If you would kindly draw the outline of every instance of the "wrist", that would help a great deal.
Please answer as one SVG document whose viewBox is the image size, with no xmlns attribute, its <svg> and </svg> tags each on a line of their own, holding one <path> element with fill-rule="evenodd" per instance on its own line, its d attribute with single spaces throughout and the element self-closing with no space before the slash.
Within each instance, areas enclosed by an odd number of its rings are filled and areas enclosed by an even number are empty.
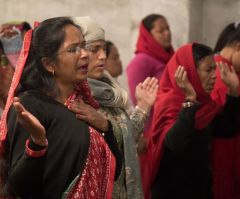
<svg viewBox="0 0 240 199">
<path fill-rule="evenodd" d="M 100 130 L 104 132 L 107 132 L 109 129 L 109 124 L 107 119 L 106 118 L 102 124 L 102 126 Z"/>
<path fill-rule="evenodd" d="M 136 108 L 135 106 L 136 110 L 137 110 L 141 112 L 141 113 L 147 117 L 149 116 L 150 109 L 149 111 L 146 111 L 137 105 L 136 104 Z"/>
<path fill-rule="evenodd" d="M 138 106 L 139 109 L 143 111 L 147 114 L 149 114 L 150 111 L 152 106 L 149 105 L 142 102 L 138 102 L 136 106 L 136 109 Z"/>
<path fill-rule="evenodd" d="M 186 96 L 185 99 L 185 103 L 186 101 L 193 102 L 197 102 L 196 97 L 196 95 L 192 95 L 190 96 Z"/>
<path fill-rule="evenodd" d="M 32 141 L 37 145 L 45 147 L 49 144 L 48 143 L 46 137 L 38 138 L 37 139 L 32 136 L 31 137 Z"/>
</svg>

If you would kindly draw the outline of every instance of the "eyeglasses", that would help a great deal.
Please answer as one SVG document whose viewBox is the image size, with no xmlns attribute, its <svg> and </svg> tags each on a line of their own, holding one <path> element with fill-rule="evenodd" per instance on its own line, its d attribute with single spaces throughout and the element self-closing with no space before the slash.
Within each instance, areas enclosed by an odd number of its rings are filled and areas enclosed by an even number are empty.
<svg viewBox="0 0 240 199">
<path fill-rule="evenodd" d="M 105 44 L 103 45 L 99 45 L 87 44 L 86 46 L 86 50 L 92 53 L 96 54 L 100 52 L 100 50 L 103 50 L 106 54 L 106 45 Z"/>
<path fill-rule="evenodd" d="M 81 50 L 87 50 L 86 48 L 86 44 L 84 41 L 84 43 L 72 45 L 72 46 L 56 54 L 61 54 L 66 52 L 67 53 L 75 55 L 77 55 L 81 53 Z"/>
<path fill-rule="evenodd" d="M 1 54 L 3 55 L 0 55 L 0 66 L 4 68 L 9 64 L 9 62 L 5 54 Z"/>
</svg>

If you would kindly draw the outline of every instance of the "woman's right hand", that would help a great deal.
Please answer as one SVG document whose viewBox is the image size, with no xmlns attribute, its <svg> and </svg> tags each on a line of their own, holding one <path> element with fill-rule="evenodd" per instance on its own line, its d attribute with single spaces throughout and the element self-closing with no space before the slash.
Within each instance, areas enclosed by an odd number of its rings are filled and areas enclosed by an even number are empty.
<svg viewBox="0 0 240 199">
<path fill-rule="evenodd" d="M 175 77 L 174 75 L 177 84 L 179 88 L 181 88 L 185 95 L 185 99 L 191 101 L 196 101 L 197 94 L 196 93 L 192 85 L 189 81 L 188 79 L 186 69 L 185 71 L 184 66 L 178 66 L 178 67 L 175 73 Z"/>
<path fill-rule="evenodd" d="M 26 110 L 22 104 L 21 103 L 19 98 L 15 97 L 13 103 L 13 107 L 14 105 L 17 115 L 17 119 L 20 124 L 29 132 L 32 139 L 35 144 L 42 146 L 46 146 L 46 132 L 44 127 L 36 117 Z"/>
</svg>

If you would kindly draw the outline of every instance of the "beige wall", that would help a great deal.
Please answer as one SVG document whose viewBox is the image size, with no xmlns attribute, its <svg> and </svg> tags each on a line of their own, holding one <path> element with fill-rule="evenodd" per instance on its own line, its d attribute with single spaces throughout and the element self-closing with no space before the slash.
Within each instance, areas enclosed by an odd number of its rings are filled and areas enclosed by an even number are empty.
<svg viewBox="0 0 240 199">
<path fill-rule="evenodd" d="M 106 38 L 111 40 L 116 44 L 119 49 L 124 66 L 126 66 L 130 59 L 132 58 L 138 33 L 138 26 L 142 18 L 151 13 L 159 13 L 166 16 L 172 29 L 173 39 L 173 46 L 176 48 L 189 41 L 198 41 L 207 43 L 213 46 L 217 36 L 226 23 L 240 19 L 240 0 L 147 0 L 70 0 L 9 0 L 0 0 L 0 24 L 12 20 L 26 20 L 32 23 L 36 20 L 40 21 L 50 17 L 61 16 L 83 16 L 88 15 L 92 17 L 100 23 L 106 31 Z M 124 73 L 120 79 L 120 83 L 127 89 L 126 77 Z"/>
</svg>

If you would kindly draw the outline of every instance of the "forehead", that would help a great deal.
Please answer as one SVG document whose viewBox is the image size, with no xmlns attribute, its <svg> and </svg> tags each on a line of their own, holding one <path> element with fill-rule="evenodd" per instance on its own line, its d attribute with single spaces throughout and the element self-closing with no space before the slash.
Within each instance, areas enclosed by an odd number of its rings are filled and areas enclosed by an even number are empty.
<svg viewBox="0 0 240 199">
<path fill-rule="evenodd" d="M 97 46 L 101 47 L 106 45 L 106 42 L 103 40 L 96 40 L 98 41 L 94 41 L 87 44 L 93 46 L 99 47 Z"/>
<path fill-rule="evenodd" d="M 213 55 L 209 55 L 211 56 L 207 56 L 202 59 L 199 64 L 199 67 L 202 68 L 216 68 L 216 63 L 215 63 Z"/>
<path fill-rule="evenodd" d="M 63 46 L 67 46 L 74 43 L 80 43 L 84 41 L 83 35 L 82 34 L 80 30 L 76 27 L 72 25 L 67 25 L 64 29 L 65 33 L 65 37 L 64 41 Z"/>
<path fill-rule="evenodd" d="M 156 20 L 155 20 L 153 24 L 153 28 L 161 28 L 169 25 L 168 24 L 168 23 L 166 19 L 164 18 L 160 18 Z"/>
</svg>

